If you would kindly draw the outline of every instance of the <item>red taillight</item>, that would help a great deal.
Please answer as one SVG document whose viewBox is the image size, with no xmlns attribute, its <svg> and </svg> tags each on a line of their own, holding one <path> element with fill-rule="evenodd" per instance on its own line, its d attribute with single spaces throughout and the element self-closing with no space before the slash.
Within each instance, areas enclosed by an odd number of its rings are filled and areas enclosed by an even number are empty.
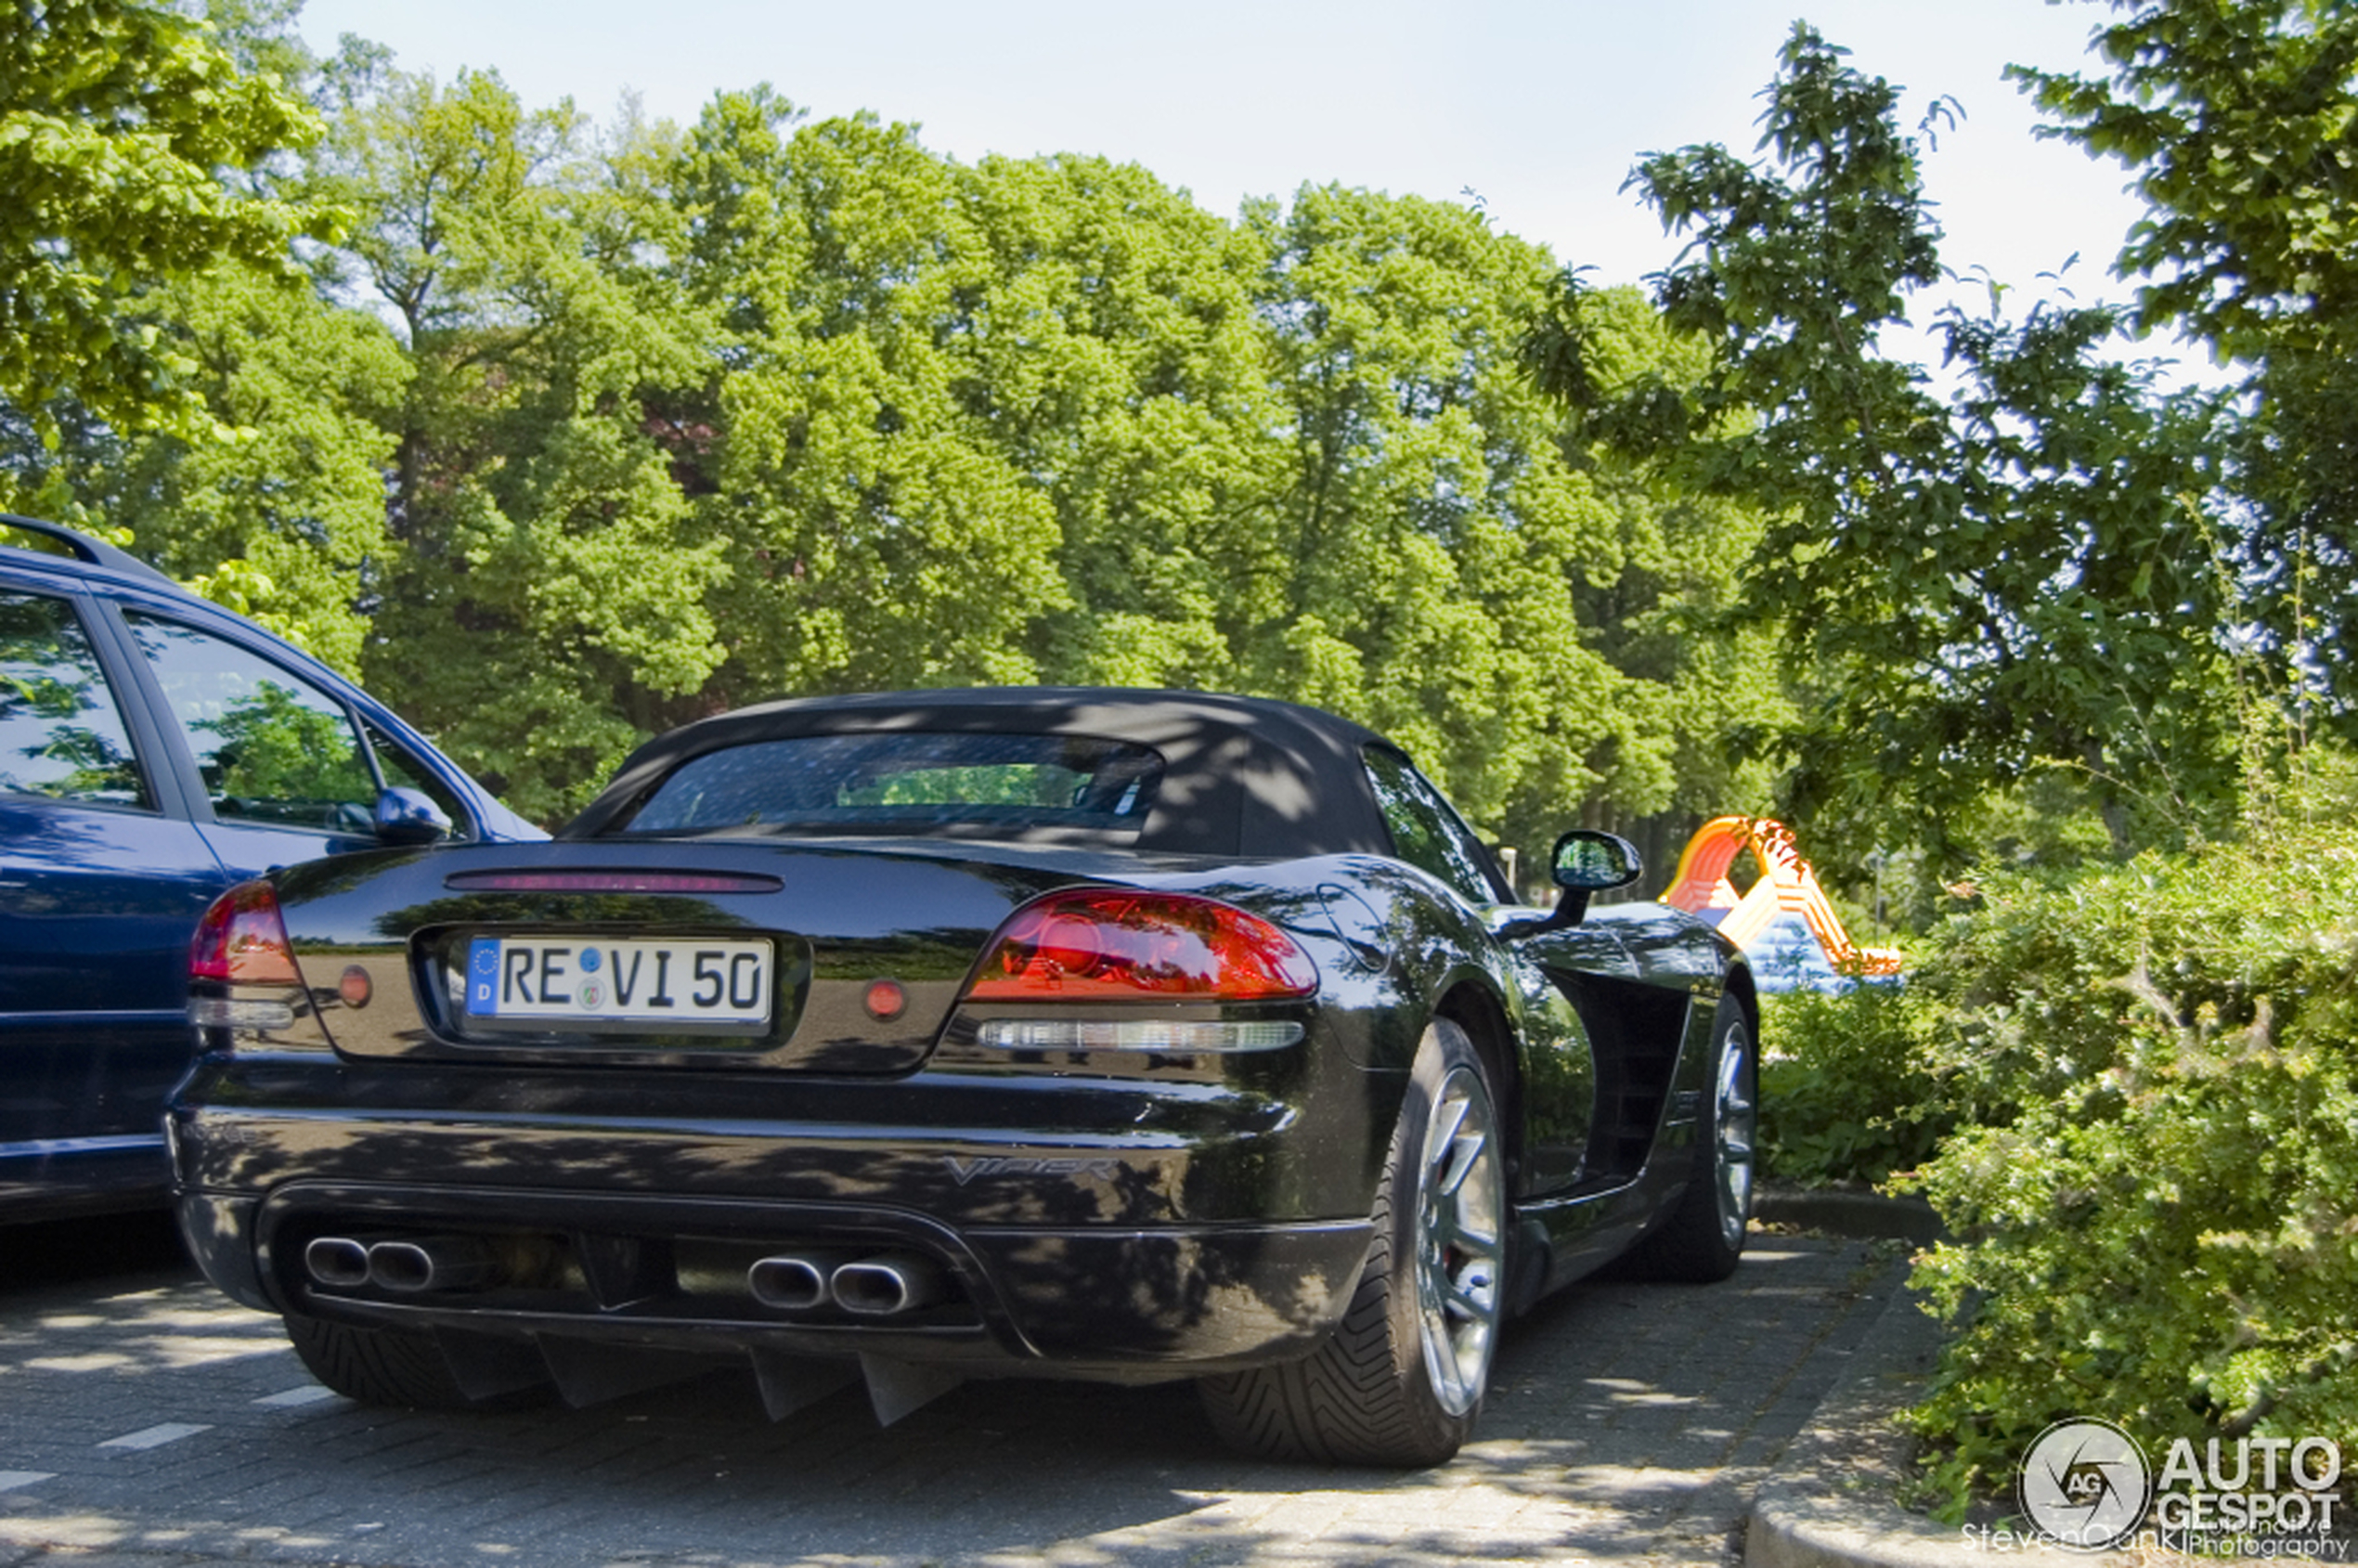
<svg viewBox="0 0 2358 1568">
<path fill-rule="evenodd" d="M 1003 928 L 966 995 L 974 1000 L 1012 1001 L 1048 998 L 1253 1000 L 1303 996 L 1316 990 L 1316 971 L 1307 954 L 1277 927 L 1247 912 L 1207 899 L 1184 895 L 1090 888 L 1051 894 L 1020 910 Z"/>
<path fill-rule="evenodd" d="M 189 978 L 240 984 L 300 985 L 300 977 L 275 896 L 268 883 L 257 880 L 240 884 L 217 898 L 202 917 L 191 944 Z"/>
</svg>

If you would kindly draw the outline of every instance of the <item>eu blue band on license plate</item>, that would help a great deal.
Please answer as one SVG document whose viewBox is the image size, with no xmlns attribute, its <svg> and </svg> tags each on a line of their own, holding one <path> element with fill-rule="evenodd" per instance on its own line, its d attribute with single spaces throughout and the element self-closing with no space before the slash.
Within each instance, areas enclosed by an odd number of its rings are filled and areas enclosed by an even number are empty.
<svg viewBox="0 0 2358 1568">
<path fill-rule="evenodd" d="M 717 1026 L 753 1032 L 766 1026 L 771 1014 L 775 949 L 772 941 L 700 938 L 628 939 L 538 934 L 524 937 L 475 938 L 468 942 L 464 1011 L 470 1017 L 490 1020 L 570 1021 L 577 1024 L 626 1024 Z"/>
</svg>

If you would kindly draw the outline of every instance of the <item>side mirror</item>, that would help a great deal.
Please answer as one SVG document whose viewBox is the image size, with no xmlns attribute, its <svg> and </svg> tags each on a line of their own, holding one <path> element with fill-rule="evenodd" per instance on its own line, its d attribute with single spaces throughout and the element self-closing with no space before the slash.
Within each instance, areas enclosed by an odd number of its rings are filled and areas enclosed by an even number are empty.
<svg viewBox="0 0 2358 1568">
<path fill-rule="evenodd" d="M 412 846 L 436 843 L 451 836 L 452 821 L 425 793 L 408 786 L 387 787 L 377 798 L 374 812 L 374 834 L 381 843 L 389 846 Z"/>
<path fill-rule="evenodd" d="M 1562 891 L 1555 913 L 1548 924 L 1552 927 L 1577 925 L 1584 917 L 1591 893 L 1626 886 L 1639 879 L 1643 870 L 1641 856 L 1634 845 L 1616 835 L 1598 830 L 1573 829 L 1561 836 L 1553 848 L 1551 870 L 1552 879 Z"/>
</svg>

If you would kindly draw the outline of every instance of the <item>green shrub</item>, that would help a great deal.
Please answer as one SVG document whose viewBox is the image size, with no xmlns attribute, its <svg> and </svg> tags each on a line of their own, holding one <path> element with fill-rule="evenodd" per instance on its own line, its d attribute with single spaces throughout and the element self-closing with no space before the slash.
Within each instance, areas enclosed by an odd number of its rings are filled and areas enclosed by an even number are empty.
<svg viewBox="0 0 2358 1568">
<path fill-rule="evenodd" d="M 1763 997 L 1759 1140 L 1763 1173 L 1775 1179 L 1812 1186 L 1839 1181 L 1878 1183 L 1926 1158 L 1951 1120 L 1937 1103 L 1937 1082 L 1924 1066 L 1925 1008 L 1905 985 L 1862 984 L 1840 995 L 1803 991 Z"/>
<path fill-rule="evenodd" d="M 1961 1126 L 1904 1186 L 1926 1192 L 1959 1239 L 1922 1257 L 1915 1278 L 1954 1329 L 1916 1425 L 1935 1444 L 1931 1480 L 1950 1502 L 2005 1480 L 2027 1441 L 2051 1420 L 2076 1414 L 2117 1419 L 2154 1445 L 2177 1436 L 2304 1435 L 2358 1439 L 2358 831 L 2335 813 L 2320 824 L 2263 827 L 2242 845 L 2140 859 L 2051 883 L 2000 876 L 1984 888 L 1981 908 L 1949 920 L 1922 952 L 1909 989 L 1927 1009 L 1924 1063 Z"/>
</svg>

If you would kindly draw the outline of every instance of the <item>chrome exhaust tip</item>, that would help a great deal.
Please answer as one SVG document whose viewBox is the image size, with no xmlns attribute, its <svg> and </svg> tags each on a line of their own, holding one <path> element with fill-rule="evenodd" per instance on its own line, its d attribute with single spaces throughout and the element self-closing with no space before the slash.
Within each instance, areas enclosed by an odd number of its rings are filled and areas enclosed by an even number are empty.
<svg viewBox="0 0 2358 1568">
<path fill-rule="evenodd" d="M 498 1251 L 482 1238 L 467 1237 L 434 1237 L 377 1242 L 367 1249 L 368 1279 L 382 1289 L 407 1294 L 433 1290 L 478 1289 L 497 1282 L 506 1273 Z"/>
<path fill-rule="evenodd" d="M 805 1311 L 824 1305 L 828 1299 L 829 1264 L 823 1260 L 792 1254 L 762 1258 L 748 1267 L 746 1284 L 749 1292 L 759 1304 L 779 1311 Z"/>
<path fill-rule="evenodd" d="M 347 1237 L 320 1237 L 309 1242 L 303 1252 L 305 1270 L 315 1283 L 335 1289 L 352 1289 L 367 1284 L 370 1277 L 369 1249 L 364 1242 Z"/>
<path fill-rule="evenodd" d="M 939 1268 L 926 1258 L 906 1251 L 878 1254 L 836 1267 L 827 1281 L 835 1302 L 845 1311 L 860 1315 L 885 1316 L 920 1309 L 940 1301 L 945 1293 L 945 1282 Z"/>
</svg>

